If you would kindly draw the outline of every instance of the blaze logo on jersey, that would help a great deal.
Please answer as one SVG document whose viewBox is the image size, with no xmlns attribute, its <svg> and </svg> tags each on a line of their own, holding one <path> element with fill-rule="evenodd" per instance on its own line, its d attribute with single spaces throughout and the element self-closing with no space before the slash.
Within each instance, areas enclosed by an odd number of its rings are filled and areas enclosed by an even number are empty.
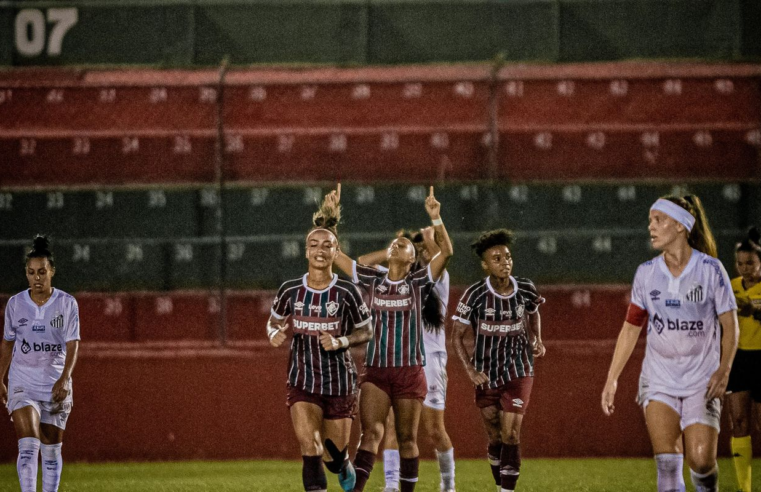
<svg viewBox="0 0 761 492">
<path fill-rule="evenodd" d="M 303 310 L 304 306 L 304 303 L 300 301 L 297 301 L 294 305 L 294 309 L 298 311 L 299 311 Z"/>
<path fill-rule="evenodd" d="M 398 293 L 402 295 L 406 295 L 409 294 L 409 286 L 406 284 L 402 284 L 398 289 Z"/>
<path fill-rule="evenodd" d="M 659 295 L 660 297 L 661 292 L 657 290 L 654 290 L 650 292 L 651 299 L 652 301 L 656 301 L 659 300 Z"/>
<path fill-rule="evenodd" d="M 338 311 L 339 309 L 339 305 L 336 301 L 331 301 L 326 304 L 326 308 L 329 315 L 331 316 L 335 315 Z"/>
<path fill-rule="evenodd" d="M 662 319 L 658 314 L 655 314 L 652 320 L 652 324 L 653 326 L 656 330 L 658 334 L 661 334 L 665 326 L 665 325 Z"/>
<path fill-rule="evenodd" d="M 23 354 L 28 354 L 32 349 L 29 343 L 24 339 L 23 338 L 21 349 L 20 349 Z"/>
<path fill-rule="evenodd" d="M 690 290 L 686 295 L 686 301 L 696 303 L 702 302 L 703 298 L 703 289 L 701 285 L 697 285 Z"/>
</svg>

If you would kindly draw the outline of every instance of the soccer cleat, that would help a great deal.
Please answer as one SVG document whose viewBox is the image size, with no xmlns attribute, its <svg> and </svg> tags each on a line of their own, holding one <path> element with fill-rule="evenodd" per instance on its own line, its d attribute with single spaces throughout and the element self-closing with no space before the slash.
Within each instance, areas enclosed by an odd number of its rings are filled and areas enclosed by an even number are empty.
<svg viewBox="0 0 761 492">
<path fill-rule="evenodd" d="M 383 492 L 399 492 L 399 489 L 392 488 L 388 488 L 388 487 L 383 489 Z"/>
<path fill-rule="evenodd" d="M 338 480 L 341 487 L 345 492 L 352 492 L 354 489 L 356 481 L 356 473 L 354 468 L 351 462 L 347 458 L 345 465 L 342 469 L 338 476 Z"/>
</svg>

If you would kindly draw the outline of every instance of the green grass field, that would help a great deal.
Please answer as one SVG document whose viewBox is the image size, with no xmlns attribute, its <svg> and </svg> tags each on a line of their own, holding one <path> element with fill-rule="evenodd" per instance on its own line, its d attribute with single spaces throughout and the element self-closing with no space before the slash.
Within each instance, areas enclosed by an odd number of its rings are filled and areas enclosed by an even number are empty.
<svg viewBox="0 0 761 492">
<path fill-rule="evenodd" d="M 64 473 L 60 492 L 141 492 L 208 491 L 219 492 L 236 491 L 301 492 L 301 462 L 261 461 L 229 462 L 112 463 L 108 464 L 65 464 Z M 522 492 L 574 491 L 585 492 L 632 492 L 655 491 L 655 468 L 652 459 L 525 459 L 518 490 Z M 459 460 L 457 464 L 457 491 L 462 492 L 493 492 L 494 488 L 486 460 Z M 416 490 L 420 492 L 438 492 L 438 467 L 433 461 L 423 461 L 421 465 L 420 480 Z M 14 464 L 2 464 L 0 468 L 0 492 L 19 491 Z M 721 492 L 735 492 L 733 471 L 729 460 L 725 459 L 719 461 L 722 474 Z M 375 471 L 366 489 L 369 492 L 379 492 L 382 488 L 383 474 L 381 465 Z M 753 461 L 756 472 L 753 486 L 754 490 L 761 490 L 761 459 Z M 329 490 L 339 492 L 339 488 L 334 476 L 329 475 Z M 692 490 L 688 480 L 688 490 Z"/>
</svg>

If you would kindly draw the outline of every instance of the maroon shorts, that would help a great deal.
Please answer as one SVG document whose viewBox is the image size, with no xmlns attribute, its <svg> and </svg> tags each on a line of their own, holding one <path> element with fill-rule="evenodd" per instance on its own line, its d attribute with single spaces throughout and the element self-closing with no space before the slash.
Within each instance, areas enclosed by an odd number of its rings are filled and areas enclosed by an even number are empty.
<svg viewBox="0 0 761 492">
<path fill-rule="evenodd" d="M 524 415 L 529 402 L 533 381 L 533 377 L 523 377 L 512 380 L 501 386 L 491 389 L 483 389 L 477 388 L 475 397 L 476 405 L 480 408 L 484 408 L 490 406 L 497 406 L 501 411 Z"/>
<path fill-rule="evenodd" d="M 385 368 L 367 367 L 361 377 L 360 384 L 371 383 L 389 395 L 390 399 L 416 399 L 423 401 L 427 394 L 427 385 L 423 366 L 407 366 L 403 367 L 393 367 Z"/>
<path fill-rule="evenodd" d="M 323 412 L 323 419 L 328 420 L 333 420 L 350 418 L 353 419 L 357 412 L 357 398 L 355 394 L 343 396 L 326 396 L 308 392 L 302 389 L 293 387 L 288 385 L 286 404 L 289 408 L 297 402 L 304 402 L 313 404 L 319 406 Z"/>
</svg>

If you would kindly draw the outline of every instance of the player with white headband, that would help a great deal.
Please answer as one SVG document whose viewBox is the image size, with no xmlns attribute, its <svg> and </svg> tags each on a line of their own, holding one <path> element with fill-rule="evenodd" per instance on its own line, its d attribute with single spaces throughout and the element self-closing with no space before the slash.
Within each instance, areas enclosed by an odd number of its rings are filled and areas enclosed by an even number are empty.
<svg viewBox="0 0 761 492">
<path fill-rule="evenodd" d="M 351 282 L 340 279 L 333 273 L 332 268 L 338 254 L 337 225 L 341 215 L 334 209 L 327 215 L 323 208 L 313 216 L 314 227 L 306 237 L 306 257 L 309 263 L 308 271 L 304 276 L 283 283 L 276 296 L 267 326 L 267 335 L 273 347 L 278 347 L 286 340 L 288 331 L 292 331 L 286 400 L 303 459 L 302 478 L 304 491 L 327 491 L 327 480 L 323 465 L 336 474 L 343 491 L 354 490 L 356 475 L 347 454 L 352 421 L 357 411 L 357 371 L 349 347 L 366 343 L 372 335 L 371 314 L 358 288 Z"/>
<path fill-rule="evenodd" d="M 648 226 L 652 247 L 664 253 L 638 266 L 634 279 L 629 309 L 617 342 L 601 402 L 604 413 L 609 416 L 613 413 L 618 379 L 635 346 L 642 327 L 647 322 L 647 345 L 641 373 L 637 401 L 643 408 L 657 466 L 659 492 L 685 491 L 682 469 L 685 456 L 697 492 L 718 492 L 717 444 L 721 409 L 720 398 L 724 395 L 736 350 L 738 334 L 737 306 L 727 272 L 717 258 L 716 244 L 698 196 L 689 195 L 684 197 L 668 197 L 657 200 L 650 210 Z"/>
</svg>

